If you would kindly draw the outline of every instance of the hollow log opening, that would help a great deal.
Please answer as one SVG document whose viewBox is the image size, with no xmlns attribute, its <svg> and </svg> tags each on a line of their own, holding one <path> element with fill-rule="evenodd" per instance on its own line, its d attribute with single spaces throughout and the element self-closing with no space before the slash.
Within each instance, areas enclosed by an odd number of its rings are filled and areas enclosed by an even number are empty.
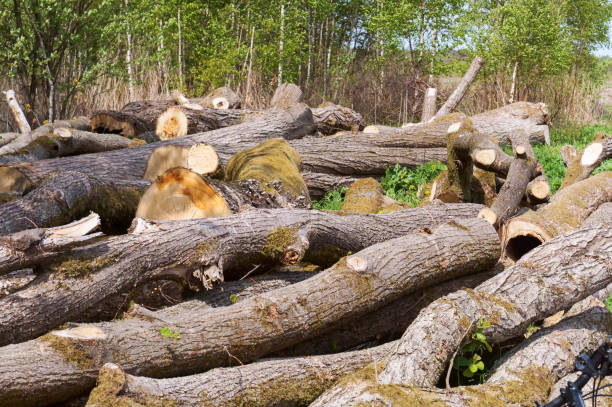
<svg viewBox="0 0 612 407">
<path fill-rule="evenodd" d="M 508 240 L 506 248 L 506 253 L 507 257 L 514 261 L 518 260 L 524 255 L 533 249 L 539 246 L 543 243 L 540 239 L 532 235 L 518 235 Z"/>
</svg>

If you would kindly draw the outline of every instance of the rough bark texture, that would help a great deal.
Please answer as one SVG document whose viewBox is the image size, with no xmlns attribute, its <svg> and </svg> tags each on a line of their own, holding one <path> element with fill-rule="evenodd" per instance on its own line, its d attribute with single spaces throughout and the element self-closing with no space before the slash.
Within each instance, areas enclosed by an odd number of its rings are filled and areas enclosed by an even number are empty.
<svg viewBox="0 0 612 407">
<path fill-rule="evenodd" d="M 135 147 L 147 143 L 143 140 L 139 139 L 130 139 L 118 135 L 108 134 L 100 134 L 68 128 L 55 129 L 53 135 L 53 140 L 57 146 L 57 152 L 59 156 L 65 156 L 110 151 L 118 149 Z"/>
<path fill-rule="evenodd" d="M 484 112 L 471 117 L 474 127 L 484 134 L 489 134 L 498 140 L 500 145 L 511 144 L 513 136 L 517 131 L 525 130 L 531 144 L 542 143 L 550 144 L 548 123 L 550 124 L 548 109 L 544 103 L 516 102 L 497 109 Z"/>
<path fill-rule="evenodd" d="M 460 83 L 448 99 L 433 117 L 433 119 L 441 117 L 454 111 L 457 106 L 461 101 L 467 92 L 471 84 L 475 79 L 477 75 L 484 63 L 483 59 L 477 56 L 473 60 L 470 66 L 464 75 Z"/>
<path fill-rule="evenodd" d="M 9 327 L 3 331 L 0 341 L 5 344 L 35 337 L 67 321 L 76 319 L 86 309 L 112 295 L 126 291 L 148 280 L 167 277 L 179 278 L 196 283 L 192 275 L 194 271 L 215 269 L 222 275 L 239 275 L 259 264 L 279 263 L 284 261 L 297 262 L 301 256 L 324 265 L 331 264 L 349 251 L 355 252 L 369 246 L 431 226 L 433 222 L 442 222 L 475 217 L 481 205 L 431 205 L 425 208 L 398 211 L 391 214 L 339 216 L 316 211 L 300 210 L 269 210 L 249 211 L 226 217 L 183 222 L 169 222 L 147 224 L 130 234 L 108 238 L 74 250 L 41 250 L 38 243 L 21 249 L 5 248 L 0 259 L 0 270 L 12 271 L 36 265 L 45 271 L 40 278 L 21 292 L 0 300 L 3 311 L 0 326 Z M 139 273 L 126 273 L 125 270 L 139 270 Z"/>
<path fill-rule="evenodd" d="M 508 171 L 505 181 L 496 198 L 489 208 L 485 208 L 479 213 L 479 217 L 484 218 L 492 224 L 498 227 L 514 214 L 522 201 L 529 182 L 538 175 L 537 162 L 532 149 L 525 132 L 521 132 L 516 134 L 512 141 L 514 153 L 514 159 Z"/>
<path fill-rule="evenodd" d="M 560 148 L 560 154 L 561 156 L 565 166 L 568 167 L 575 158 L 577 154 L 577 152 L 574 146 L 572 145 L 565 145 Z"/>
<path fill-rule="evenodd" d="M 593 171 L 600 165 L 602 161 L 612 157 L 612 135 L 607 135 L 603 133 L 597 133 L 594 138 L 593 142 L 573 158 L 568 164 L 565 176 L 559 190 L 561 190 L 575 183 L 583 180 L 589 177 Z"/>
<path fill-rule="evenodd" d="M 316 173 L 305 171 L 302 174 L 304 180 L 308 186 L 310 196 L 315 199 L 319 199 L 324 196 L 327 192 L 339 187 L 348 187 L 352 184 L 360 179 L 360 178 L 348 176 L 336 175 L 321 173 Z"/>
<path fill-rule="evenodd" d="M 10 133 L 0 133 L 0 147 L 1 147 L 7 144 L 21 136 L 21 133 L 12 133 L 8 132 Z"/>
<path fill-rule="evenodd" d="M 200 108 L 202 110 L 196 110 L 183 106 L 174 106 L 163 112 L 156 120 L 155 131 L 157 136 L 162 140 L 167 140 L 191 134 L 209 131 L 238 124 L 244 121 L 248 121 L 248 116 L 254 112 L 231 109 Z M 263 112 L 257 112 L 258 116 L 263 115 Z"/>
<path fill-rule="evenodd" d="M 52 177 L 44 184 L 22 197 L 0 205 L 0 236 L 31 228 L 42 228 L 62 225 L 82 217 L 92 211 L 98 213 L 102 219 L 103 230 L 107 232 L 116 232 L 125 231 L 131 222 L 139 200 L 149 183 L 148 181 L 134 181 L 110 183 L 101 182 L 83 173 L 72 171 L 66 171 Z"/>
<path fill-rule="evenodd" d="M 269 138 L 280 137 L 291 139 L 301 137 L 314 131 L 314 127 L 310 110 L 301 104 L 286 110 L 278 110 L 275 115 L 259 120 L 204 133 L 193 135 L 170 141 L 153 143 L 133 148 L 93 154 L 84 154 L 78 156 L 14 164 L 9 166 L 0 166 L 0 183 L 7 182 L 7 186 L 0 185 L 0 193 L 9 192 L 14 179 L 24 178 L 34 184 L 56 171 L 81 171 L 104 182 L 113 181 L 117 179 L 128 180 L 142 179 L 148 157 L 155 148 L 165 145 L 189 146 L 199 143 L 209 144 L 216 148 L 217 144 L 227 143 L 229 151 L 224 156 L 227 160 L 229 155 L 242 149 L 250 143 L 255 144 Z"/>
<path fill-rule="evenodd" d="M 25 116 L 22 111 L 16 98 L 14 90 L 8 90 L 4 92 L 6 100 L 11 111 L 14 119 L 17 124 L 19 129 L 22 134 L 27 134 L 31 132 L 31 128 Z"/>
<path fill-rule="evenodd" d="M 11 154 L 17 154 L 22 149 L 38 138 L 52 132 L 56 129 L 65 127 L 78 129 L 79 130 L 89 130 L 89 120 L 85 117 L 80 117 L 73 120 L 59 120 L 50 124 L 46 124 L 35 129 L 31 133 L 24 134 L 5 145 L 0 148 L 0 156 Z"/>
<path fill-rule="evenodd" d="M 573 370 L 573 362 L 578 354 L 592 351 L 606 338 L 612 323 L 612 318 L 605 308 L 595 307 L 578 316 L 559 324 L 558 329 L 542 331 L 531 337 L 522 345 L 512 350 L 509 355 L 505 356 L 503 364 L 493 371 L 487 382 L 481 385 L 458 387 L 444 390 L 435 388 L 422 388 L 392 384 L 379 384 L 380 374 L 376 375 L 373 365 L 354 374 L 340 380 L 339 384 L 322 395 L 312 406 L 348 406 L 363 405 L 380 406 L 397 405 L 449 406 L 453 407 L 470 406 L 504 407 L 509 406 L 532 406 L 537 401 L 541 403 L 546 402 L 553 383 Z"/>
<path fill-rule="evenodd" d="M 410 324 L 417 316 L 422 309 L 438 298 L 461 289 L 475 287 L 503 270 L 503 266 L 499 262 L 492 270 L 446 281 L 442 283 L 433 285 L 400 298 L 358 319 L 348 321 L 321 335 L 274 354 L 275 357 L 300 356 L 332 353 L 350 350 L 362 344 L 380 344 L 400 338 Z"/>
<path fill-rule="evenodd" d="M 352 109 L 330 103 L 325 103 L 319 107 L 312 109 L 314 121 L 318 131 L 325 135 L 330 135 L 342 130 L 353 131 L 357 131 L 362 130 L 365 126 L 365 122 L 362 116 Z"/>
<path fill-rule="evenodd" d="M 421 118 L 421 122 L 426 122 L 433 118 L 435 114 L 436 110 L 437 92 L 437 88 L 428 88 L 425 94 Z"/>
<path fill-rule="evenodd" d="M 538 247 L 522 258 L 518 263 L 480 285 L 475 290 L 462 290 L 435 301 L 422 311 L 406 331 L 401 341 L 380 376 L 381 382 L 428 387 L 435 385 L 453 353 L 460 344 L 472 322 L 482 318 L 491 322 L 492 327 L 484 332 L 490 342 L 498 343 L 521 334 L 530 323 L 543 318 L 569 306 L 608 285 L 612 280 L 612 265 L 608 260 L 612 251 L 612 229 L 608 226 L 584 228 L 569 234 L 555 238 Z"/>
<path fill-rule="evenodd" d="M 166 338 L 158 332 L 168 324 L 152 318 L 123 320 L 49 334 L 36 340 L 0 348 L 0 356 L 7 366 L 21 366 L 22 369 L 10 369 L 0 374 L 0 405 L 23 405 L 61 401 L 93 387 L 97 368 L 106 362 L 120 363 L 128 373 L 151 376 L 183 375 L 225 365 L 235 358 L 245 363 L 318 334 L 343 319 L 356 318 L 407 293 L 434 283 L 491 267 L 499 256 L 498 236 L 490 225 L 478 218 L 441 224 L 429 233 L 408 235 L 372 246 L 343 259 L 331 268 L 308 280 L 255 297 L 226 308 L 213 310 L 197 315 L 188 315 L 168 329 L 180 333 L 180 339 Z M 91 340 L 77 339 L 85 331 Z M 342 298 L 342 306 L 338 305 L 337 298 Z M 76 347 L 78 355 L 72 353 Z"/>
<path fill-rule="evenodd" d="M 90 118 L 90 123 L 91 131 L 98 133 L 108 133 L 119 134 L 123 136 L 133 138 L 138 137 L 143 133 L 155 130 L 155 119 L 151 120 L 148 116 L 136 113 L 132 113 L 107 110 L 95 111 Z"/>
<path fill-rule="evenodd" d="M 331 355 L 265 360 L 238 367 L 218 368 L 202 374 L 168 379 L 154 379 L 146 377 L 127 375 L 116 365 L 105 365 L 100 372 L 97 386 L 92 392 L 87 406 L 118 405 L 129 401 L 138 403 L 148 399 L 159 399 L 177 406 L 209 405 L 214 406 L 307 406 L 340 378 L 376 361 L 381 362 L 393 344 L 391 343 L 367 349 Z"/>
<path fill-rule="evenodd" d="M 285 109 L 290 107 L 296 104 L 303 102 L 303 95 L 301 89 L 297 86 L 293 84 L 289 83 L 282 83 L 276 90 L 270 102 L 270 107 L 278 109 Z"/>
<path fill-rule="evenodd" d="M 586 219 L 600 204 L 612 201 L 612 171 L 600 173 L 568 187 L 554 195 L 550 202 L 536 211 L 529 210 L 505 223 L 503 243 L 504 255 L 511 259 L 516 260 L 533 248 L 556 236 L 579 228 Z"/>
<path fill-rule="evenodd" d="M 584 226 L 588 226 L 609 225 L 612 221 L 612 202 L 607 202 L 609 203 L 604 203 L 598 206 L 597 210 L 592 213 L 583 224 Z"/>
</svg>

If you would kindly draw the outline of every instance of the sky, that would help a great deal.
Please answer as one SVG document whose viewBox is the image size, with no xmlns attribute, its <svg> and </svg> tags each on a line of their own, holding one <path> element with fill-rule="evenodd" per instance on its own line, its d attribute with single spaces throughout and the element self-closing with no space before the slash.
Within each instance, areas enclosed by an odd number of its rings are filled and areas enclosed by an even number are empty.
<svg viewBox="0 0 612 407">
<path fill-rule="evenodd" d="M 609 43 L 607 47 L 603 47 L 595 51 L 595 55 L 600 56 L 608 56 L 612 57 L 612 27 L 610 27 L 609 32 L 609 39 L 610 45 Z"/>
</svg>

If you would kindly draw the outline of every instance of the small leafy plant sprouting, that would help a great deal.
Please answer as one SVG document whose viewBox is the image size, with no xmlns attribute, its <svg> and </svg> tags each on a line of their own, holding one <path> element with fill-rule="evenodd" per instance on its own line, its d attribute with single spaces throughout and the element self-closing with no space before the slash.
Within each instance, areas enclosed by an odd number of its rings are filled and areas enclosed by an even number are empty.
<svg viewBox="0 0 612 407">
<path fill-rule="evenodd" d="M 612 313 L 612 292 L 608 297 L 605 302 L 605 305 L 608 310 L 608 311 Z"/>
<path fill-rule="evenodd" d="M 485 364 L 483 360 L 484 351 L 492 352 L 492 348 L 487 341 L 483 331 L 491 326 L 489 321 L 480 318 L 476 331 L 472 334 L 471 339 L 466 345 L 461 348 L 453 364 L 453 368 L 462 372 L 462 376 L 468 379 L 468 382 L 473 382 L 475 381 L 479 383 L 483 381 L 487 373 Z"/>
<path fill-rule="evenodd" d="M 160 329 L 160 334 L 164 337 L 169 339 L 178 340 L 180 339 L 180 332 L 178 331 L 172 331 L 171 329 L 167 328 L 164 328 Z"/>
<path fill-rule="evenodd" d="M 238 296 L 235 294 L 231 294 L 229 297 L 230 302 L 233 304 L 235 304 L 238 300 Z"/>
</svg>

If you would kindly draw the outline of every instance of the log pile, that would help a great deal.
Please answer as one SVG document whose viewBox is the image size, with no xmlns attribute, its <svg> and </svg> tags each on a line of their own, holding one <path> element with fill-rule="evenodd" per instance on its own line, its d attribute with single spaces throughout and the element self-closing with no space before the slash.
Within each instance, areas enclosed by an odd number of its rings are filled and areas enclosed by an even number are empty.
<svg viewBox="0 0 612 407">
<path fill-rule="evenodd" d="M 298 86 L 286 83 L 278 87 L 267 110 L 242 110 L 239 95 L 224 87 L 200 99 L 176 93 L 171 100 L 131 101 L 119 111 L 98 111 L 89 118 L 58 122 L 31 130 L 22 123 L 22 134 L 2 134 L 0 150 L 0 310 L 0 407 L 57 405 L 94 406 L 219 406 L 484 405 L 530 405 L 548 400 L 571 376 L 576 355 L 595 349 L 609 332 L 612 316 L 592 294 L 605 301 L 612 285 L 612 172 L 591 173 L 612 154 L 611 136 L 600 134 L 581 152 L 567 146 L 561 150 L 568 169 L 560 191 L 553 194 L 531 144 L 548 141 L 548 112 L 543 104 L 519 102 L 469 117 L 453 112 L 484 62 L 476 57 L 456 93 L 436 112 L 436 90 L 429 90 L 422 122 L 398 128 L 367 124 L 354 110 L 328 102 L 310 110 Z M 446 162 L 447 169 L 422 190 L 422 204 L 414 208 L 388 197 L 378 179 L 395 163 L 412 169 L 431 161 Z M 459 375 L 467 345 L 482 338 L 497 351 L 508 350 L 502 358 L 486 361 L 491 374 L 476 385 L 465 386 Z M 347 186 L 342 206 L 336 211 L 313 211 L 314 200 L 337 186 Z M 525 330 L 546 319 L 541 330 L 525 339 Z M 20 109 L 14 94 L 10 94 L 11 109 Z"/>
</svg>

